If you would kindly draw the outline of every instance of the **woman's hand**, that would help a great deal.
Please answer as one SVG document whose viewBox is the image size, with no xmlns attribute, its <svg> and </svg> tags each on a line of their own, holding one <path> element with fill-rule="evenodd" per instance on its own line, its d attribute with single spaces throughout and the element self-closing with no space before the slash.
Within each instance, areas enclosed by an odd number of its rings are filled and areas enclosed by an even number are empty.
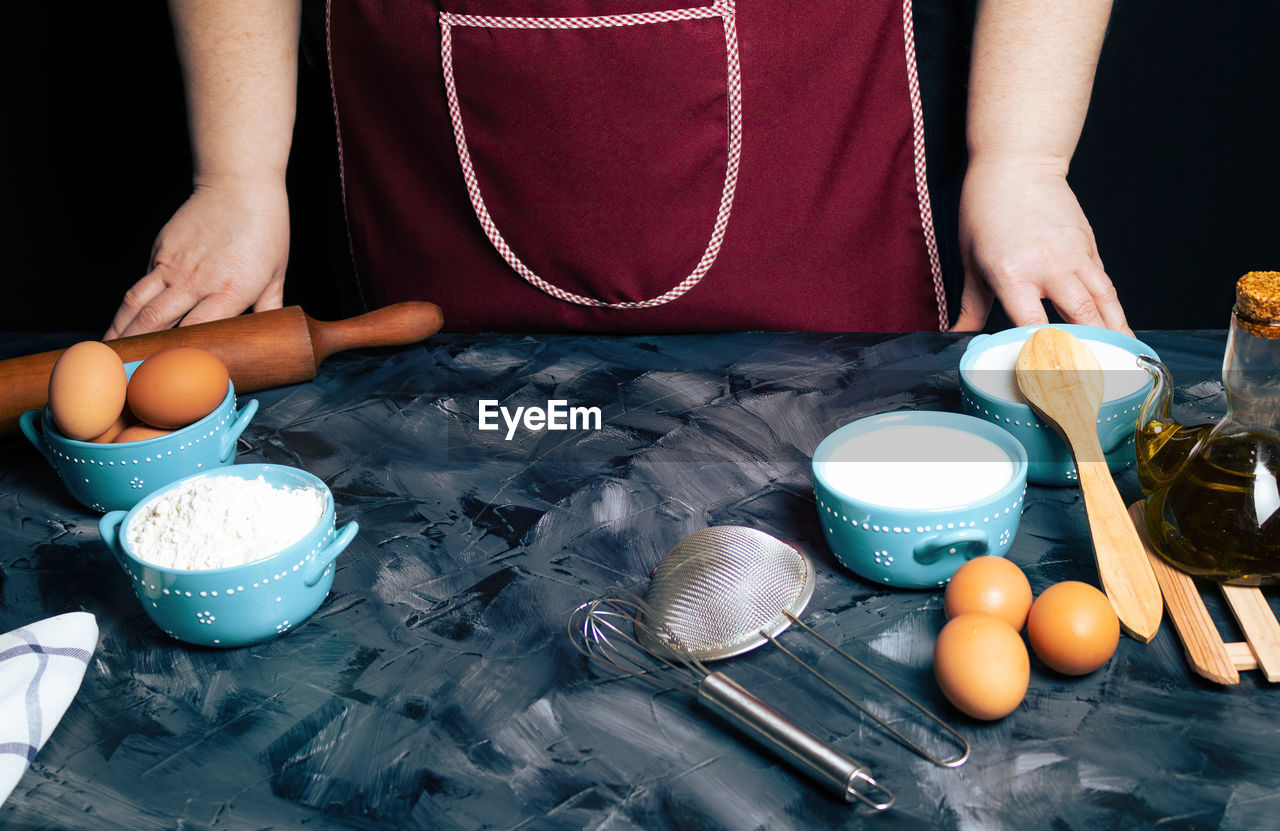
<svg viewBox="0 0 1280 831">
<path fill-rule="evenodd" d="M 283 181 L 267 183 L 215 182 L 198 183 L 191 197 L 183 204 L 156 237 L 148 273 L 128 290 L 104 338 L 110 339 L 235 316 L 251 306 L 256 312 L 281 307 L 289 244 L 289 218 L 287 198 Z"/>
<path fill-rule="evenodd" d="M 129 290 L 104 337 L 114 338 L 234 316 L 251 306 L 257 311 L 280 307 L 289 245 L 289 220 L 285 176 L 295 117 L 300 0 L 170 0 L 178 56 L 182 66 L 193 155 L 194 192 L 161 230 L 153 247 L 149 272 Z"/>
<path fill-rule="evenodd" d="M 1065 178 L 1065 169 L 1060 164 L 1005 160 L 973 163 L 966 174 L 961 197 L 959 228 L 965 279 L 960 312 L 954 330 L 967 331 L 982 329 L 995 296 L 1015 326 L 1049 322 L 1041 301 L 1047 298 L 1066 322 L 1104 327 L 1131 334 L 1114 287 L 1103 267 L 1091 228 Z"/>
</svg>

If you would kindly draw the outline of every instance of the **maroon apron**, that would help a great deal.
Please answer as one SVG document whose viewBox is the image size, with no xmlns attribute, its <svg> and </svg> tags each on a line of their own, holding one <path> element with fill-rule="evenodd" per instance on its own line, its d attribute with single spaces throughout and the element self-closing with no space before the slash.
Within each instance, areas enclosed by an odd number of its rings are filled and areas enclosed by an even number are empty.
<svg viewBox="0 0 1280 831">
<path fill-rule="evenodd" d="M 672 332 L 732 330 L 924 330 L 946 328 L 945 299 L 927 192 L 910 0 L 811 0 L 801 3 L 730 0 L 342 0 L 328 6 L 329 57 L 351 248 L 364 299 L 371 307 L 411 298 L 439 303 L 449 330 Z"/>
</svg>

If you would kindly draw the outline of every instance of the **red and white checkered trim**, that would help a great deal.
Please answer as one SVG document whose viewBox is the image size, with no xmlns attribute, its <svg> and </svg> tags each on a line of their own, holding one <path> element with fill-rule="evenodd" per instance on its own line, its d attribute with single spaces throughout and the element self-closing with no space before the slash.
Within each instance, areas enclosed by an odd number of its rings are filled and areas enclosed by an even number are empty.
<svg viewBox="0 0 1280 831">
<path fill-rule="evenodd" d="M 365 309 L 370 307 L 365 298 L 357 259 L 355 255 L 355 246 L 351 231 L 351 225 L 346 186 L 344 147 L 342 138 L 341 123 L 336 86 L 334 78 L 334 68 L 332 38 L 332 0 L 328 0 L 326 4 L 325 19 L 325 43 L 329 80 L 331 101 L 333 112 L 338 161 L 338 173 L 341 192 L 341 200 L 348 247 L 348 257 L 355 275 L 356 290 Z"/>
<path fill-rule="evenodd" d="M 903 0 L 903 23 L 910 103 L 912 111 L 914 166 L 918 205 L 933 282 L 938 311 L 939 331 L 947 331 L 949 327 L 947 302 L 927 181 L 923 110 L 922 105 L 915 47 L 912 0 Z"/>
<path fill-rule="evenodd" d="M 741 76 L 735 18 L 734 0 L 716 0 L 706 7 L 617 15 L 578 17 L 502 17 L 440 13 L 442 59 L 448 104 L 465 182 L 474 210 L 486 234 L 504 260 L 527 282 L 550 295 L 575 304 L 616 309 L 648 308 L 665 304 L 683 295 L 697 284 L 711 267 L 719 253 L 728 223 L 737 182 L 742 143 Z M 452 51 L 452 28 L 462 26 L 517 29 L 585 29 L 653 24 L 716 17 L 723 18 L 727 58 L 728 122 L 728 151 L 725 180 L 720 204 L 710 240 L 699 262 L 689 275 L 663 294 L 646 300 L 613 303 L 569 292 L 546 281 L 525 265 L 507 243 L 489 213 L 479 186 L 467 144 L 455 82 Z"/>
</svg>

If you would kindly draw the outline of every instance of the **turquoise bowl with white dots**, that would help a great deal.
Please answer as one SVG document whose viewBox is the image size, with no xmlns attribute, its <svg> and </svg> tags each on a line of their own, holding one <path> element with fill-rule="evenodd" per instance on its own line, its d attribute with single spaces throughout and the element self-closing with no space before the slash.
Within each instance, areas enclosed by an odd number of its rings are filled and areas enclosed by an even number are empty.
<svg viewBox="0 0 1280 831">
<path fill-rule="evenodd" d="M 991 423 L 964 414 L 928 411 L 900 411 L 865 417 L 835 430 L 821 442 L 813 454 L 812 465 L 817 511 L 828 544 L 839 561 L 853 572 L 874 583 L 902 588 L 924 589 L 944 586 L 959 566 L 972 557 L 987 555 L 1005 556 L 1018 527 L 1025 496 L 1028 465 L 1026 451 L 1009 433 Z M 1009 480 L 996 489 L 969 497 L 954 497 L 949 504 L 927 507 L 903 507 L 878 503 L 864 496 L 876 487 L 861 487 L 862 499 L 836 488 L 826 466 L 845 442 L 888 427 L 950 428 L 984 439 L 999 450 L 991 450 L 994 460 L 1011 462 Z M 911 461 L 880 460 L 910 472 Z M 931 459 L 931 463 L 963 462 L 967 459 L 947 457 Z"/>
<path fill-rule="evenodd" d="M 257 411 L 256 398 L 237 410 L 233 383 L 229 381 L 227 393 L 217 408 L 202 419 L 163 436 L 127 443 L 96 443 L 69 439 L 58 430 L 47 408 L 27 410 L 20 418 L 19 425 L 26 438 L 45 456 L 75 500 L 96 511 L 126 510 L 156 490 L 184 477 L 233 463 L 239 438 Z M 128 378 L 141 362 L 130 362 L 125 365 Z"/>
<path fill-rule="evenodd" d="M 321 605 L 332 585 L 336 559 L 356 535 L 359 525 L 354 521 L 337 530 L 331 491 L 320 479 L 300 469 L 272 464 L 241 464 L 185 478 L 171 484 L 165 491 L 210 476 L 235 476 L 251 481 L 261 476 L 274 488 L 312 488 L 323 492 L 326 510 L 316 526 L 301 540 L 268 557 L 250 563 L 218 569 L 185 570 L 157 566 L 138 559 L 128 543 L 128 525 L 152 500 L 148 499 L 127 511 L 114 511 L 102 516 L 98 526 L 103 539 L 124 569 L 144 609 L 157 626 L 171 637 L 196 645 L 227 648 L 248 645 L 276 637 L 301 624 Z"/>
<path fill-rule="evenodd" d="M 959 374 L 964 412 L 998 425 L 1016 437 L 1027 451 L 1029 462 L 1028 480 L 1034 484 L 1053 485 L 1078 485 L 1079 477 L 1069 449 L 1052 427 L 1044 422 L 1027 403 L 993 395 L 983 389 L 975 374 L 989 370 L 976 370 L 975 366 L 984 352 L 993 348 L 1024 342 L 1041 326 L 1026 326 L 973 337 L 960 359 Z M 1135 392 L 1103 401 L 1097 421 L 1099 440 L 1112 474 L 1118 473 L 1134 463 L 1134 437 L 1139 409 L 1152 383 L 1149 375 L 1136 363 L 1136 356 L 1144 354 L 1159 359 L 1155 350 L 1136 338 L 1102 328 L 1072 324 L 1054 324 L 1054 328 L 1062 329 L 1085 341 L 1097 341 L 1133 353 L 1135 360 L 1131 373 L 1143 384 Z"/>
</svg>

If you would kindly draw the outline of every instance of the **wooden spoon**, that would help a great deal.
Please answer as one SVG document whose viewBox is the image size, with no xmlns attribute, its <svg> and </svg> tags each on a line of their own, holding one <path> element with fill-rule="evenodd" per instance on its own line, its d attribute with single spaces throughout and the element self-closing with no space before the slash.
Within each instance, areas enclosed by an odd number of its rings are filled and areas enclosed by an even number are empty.
<svg viewBox="0 0 1280 831">
<path fill-rule="evenodd" d="M 1140 539 L 1111 476 L 1097 433 L 1097 418 L 1103 398 L 1103 374 L 1098 360 L 1083 342 L 1064 330 L 1047 327 L 1035 331 L 1020 351 L 1016 364 L 1016 377 L 1020 389 L 1034 410 L 1055 428 L 1069 446 L 1074 457 L 1091 532 L 1102 587 L 1110 599 L 1123 629 L 1132 637 L 1148 643 L 1158 630 L 1162 615 L 1162 594 Z"/>
</svg>

